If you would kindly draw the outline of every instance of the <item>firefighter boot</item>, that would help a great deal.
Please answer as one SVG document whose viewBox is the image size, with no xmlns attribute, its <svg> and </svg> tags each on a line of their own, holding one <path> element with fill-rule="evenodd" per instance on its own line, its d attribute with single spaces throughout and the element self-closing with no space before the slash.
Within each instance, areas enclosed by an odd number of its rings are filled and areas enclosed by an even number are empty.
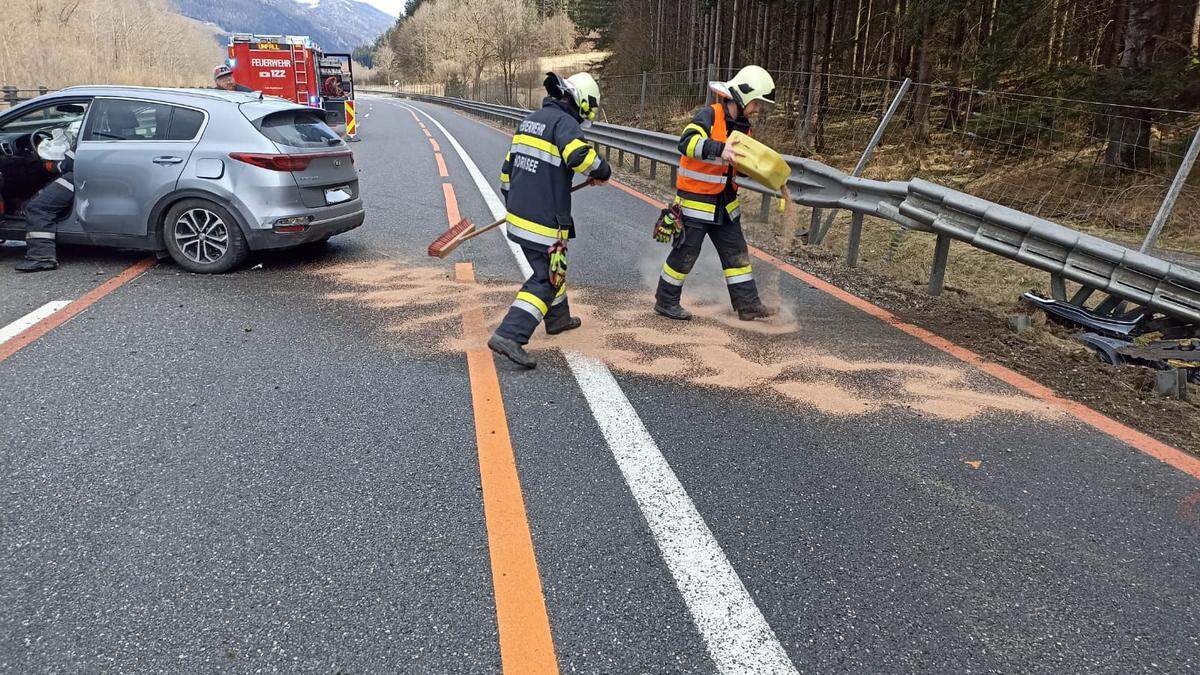
<svg viewBox="0 0 1200 675">
<path fill-rule="evenodd" d="M 760 301 L 742 308 L 738 309 L 738 318 L 743 321 L 750 321 L 761 318 L 768 318 L 777 314 L 777 310 L 762 304 Z"/>
<path fill-rule="evenodd" d="M 47 271 L 57 269 L 58 265 L 56 257 L 56 246 L 53 233 L 46 234 L 38 232 L 27 238 L 27 248 L 24 260 L 15 266 L 16 271 L 27 272 Z"/>
<path fill-rule="evenodd" d="M 512 340 L 494 334 L 488 341 L 488 346 L 492 351 L 505 357 L 520 366 L 527 369 L 531 369 L 535 368 L 537 364 L 536 360 L 525 351 L 523 346 Z"/>
<path fill-rule="evenodd" d="M 573 330 L 579 328 L 582 324 L 581 318 L 576 317 L 568 317 L 564 320 L 551 324 L 547 323 L 546 332 L 549 335 L 557 335 L 567 331 Z"/>
<path fill-rule="evenodd" d="M 692 319 L 692 313 L 681 306 L 678 302 L 672 303 L 657 301 L 653 310 L 660 315 L 674 320 L 685 321 Z"/>
</svg>

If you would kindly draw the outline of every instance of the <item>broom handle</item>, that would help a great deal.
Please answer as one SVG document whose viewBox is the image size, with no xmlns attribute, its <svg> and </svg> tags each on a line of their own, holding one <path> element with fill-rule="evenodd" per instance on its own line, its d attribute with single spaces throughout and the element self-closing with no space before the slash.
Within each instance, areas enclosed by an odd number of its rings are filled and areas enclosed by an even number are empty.
<svg viewBox="0 0 1200 675">
<path fill-rule="evenodd" d="M 486 233 L 498 227 L 505 222 L 506 218 L 502 218 L 465 236 L 459 241 L 461 243 Z M 589 183 L 585 181 L 585 182 L 575 185 L 571 188 L 570 192 L 575 192 L 589 185 Z"/>
</svg>

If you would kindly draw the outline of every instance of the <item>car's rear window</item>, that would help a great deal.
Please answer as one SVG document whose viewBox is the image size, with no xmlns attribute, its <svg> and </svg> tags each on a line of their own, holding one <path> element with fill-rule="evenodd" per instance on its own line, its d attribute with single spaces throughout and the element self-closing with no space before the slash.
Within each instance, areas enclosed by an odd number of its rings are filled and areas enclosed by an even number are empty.
<svg viewBox="0 0 1200 675">
<path fill-rule="evenodd" d="M 328 147 L 341 143 L 339 135 L 325 124 L 323 112 L 300 110 L 286 110 L 267 115 L 260 123 L 260 131 L 275 143 L 292 147 Z"/>
</svg>

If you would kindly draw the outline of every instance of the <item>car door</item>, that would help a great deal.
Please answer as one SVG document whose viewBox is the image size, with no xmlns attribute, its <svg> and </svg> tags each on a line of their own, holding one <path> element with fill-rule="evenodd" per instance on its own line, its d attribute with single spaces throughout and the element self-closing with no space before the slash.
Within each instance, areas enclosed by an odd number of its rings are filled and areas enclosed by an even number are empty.
<svg viewBox="0 0 1200 675">
<path fill-rule="evenodd" d="M 185 165 L 202 133 L 207 117 L 203 110 L 156 101 L 124 98 L 97 98 L 90 111 L 78 144 L 75 167 L 76 207 L 80 222 L 90 235 L 146 236 L 150 211 L 159 200 L 174 190 Z"/>
</svg>

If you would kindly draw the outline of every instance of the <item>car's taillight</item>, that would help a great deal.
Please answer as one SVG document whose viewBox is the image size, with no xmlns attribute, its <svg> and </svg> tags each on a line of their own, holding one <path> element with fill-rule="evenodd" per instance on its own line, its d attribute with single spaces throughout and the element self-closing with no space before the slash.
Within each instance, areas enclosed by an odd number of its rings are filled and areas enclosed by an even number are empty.
<svg viewBox="0 0 1200 675">
<path fill-rule="evenodd" d="M 276 154 L 235 152 L 230 154 L 230 158 L 266 169 L 284 172 L 301 172 L 307 169 L 310 163 L 315 159 L 328 158 L 333 159 L 348 158 L 353 165 L 353 153 Z"/>
</svg>

